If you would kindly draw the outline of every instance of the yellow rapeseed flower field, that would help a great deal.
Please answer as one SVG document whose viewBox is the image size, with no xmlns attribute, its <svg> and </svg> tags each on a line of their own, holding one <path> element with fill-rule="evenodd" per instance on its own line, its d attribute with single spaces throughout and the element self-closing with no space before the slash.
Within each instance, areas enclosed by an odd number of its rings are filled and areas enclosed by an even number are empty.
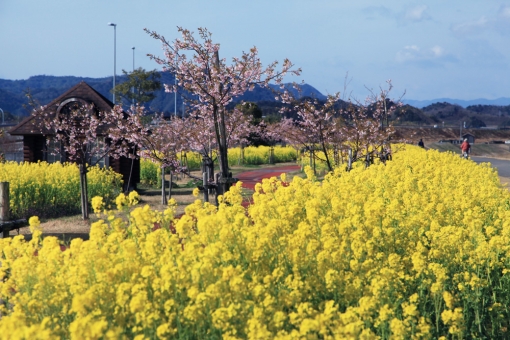
<svg viewBox="0 0 510 340">
<path fill-rule="evenodd" d="M 269 164 L 269 157 L 271 148 L 267 146 L 261 146 L 257 147 L 249 146 L 242 149 L 239 147 L 228 149 L 228 161 L 230 165 L 254 165 Z M 141 158 L 141 182 L 147 184 L 156 186 L 160 186 L 160 180 L 161 172 L 160 165 L 148 159 Z M 273 163 L 291 162 L 297 160 L 297 150 L 289 146 L 284 147 L 280 146 L 273 147 Z M 202 156 L 196 152 L 186 152 L 184 161 L 183 155 L 179 156 L 183 166 L 187 166 L 188 170 L 197 170 L 201 168 Z"/>
<path fill-rule="evenodd" d="M 37 232 L 37 220 L 32 220 L 35 237 L 28 243 L 21 236 L 0 240 L 0 339 L 169 339 L 462 339 L 466 338 L 509 339 L 510 274 L 510 193 L 500 185 L 496 172 L 488 165 L 479 165 L 454 155 L 408 146 L 385 165 L 377 164 L 365 169 L 360 165 L 349 172 L 339 169 L 319 183 L 308 168 L 308 178 L 271 178 L 258 185 L 247 212 L 243 205 L 239 183 L 221 198 L 219 208 L 198 200 L 187 207 L 185 215 L 176 220 L 171 206 L 163 213 L 151 210 L 148 206 L 135 208 L 126 222 L 108 211 L 92 226 L 89 241 L 73 240 L 68 250 L 61 251 L 57 238 L 41 238 Z"/>
<path fill-rule="evenodd" d="M 12 218 L 28 217 L 34 214 L 47 217 L 52 216 L 60 216 L 64 214 L 80 212 L 80 196 L 79 169 L 75 164 L 47 163 L 48 162 L 28 163 L 5 162 L 0 164 L 0 182 L 9 182 L 10 204 Z M 111 170 L 104 170 L 97 167 L 91 167 L 87 175 L 89 197 L 100 196 L 104 197 L 105 201 L 109 202 L 121 191 L 122 176 Z"/>
</svg>

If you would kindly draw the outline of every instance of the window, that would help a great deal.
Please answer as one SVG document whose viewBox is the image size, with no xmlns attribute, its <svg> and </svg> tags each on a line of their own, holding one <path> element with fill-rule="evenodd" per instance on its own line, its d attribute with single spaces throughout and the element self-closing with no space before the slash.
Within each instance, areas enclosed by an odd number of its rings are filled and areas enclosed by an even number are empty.
<svg viewBox="0 0 510 340">
<path fill-rule="evenodd" d="M 89 152 L 91 152 L 92 156 L 90 160 L 91 160 L 91 165 L 98 165 L 102 168 L 108 167 L 109 165 L 107 160 L 108 160 L 107 154 L 105 157 L 105 149 L 106 151 L 105 137 L 97 137 L 97 138 L 96 142 L 89 146 Z"/>
<path fill-rule="evenodd" d="M 48 163 L 63 162 L 65 161 L 65 157 L 63 157 L 63 150 L 60 141 L 54 138 L 48 137 L 48 140 L 46 146 L 45 159 Z"/>
</svg>

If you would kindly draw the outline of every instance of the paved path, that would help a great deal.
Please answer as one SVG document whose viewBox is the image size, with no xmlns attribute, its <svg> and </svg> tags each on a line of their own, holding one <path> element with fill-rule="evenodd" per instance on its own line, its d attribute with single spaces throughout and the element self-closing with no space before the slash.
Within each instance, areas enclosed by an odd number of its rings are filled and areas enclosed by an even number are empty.
<svg viewBox="0 0 510 340">
<path fill-rule="evenodd" d="M 297 171 L 302 168 L 298 165 L 291 165 L 285 166 L 266 168 L 249 171 L 237 174 L 235 177 L 239 179 L 243 183 L 243 187 L 249 189 L 254 189 L 256 183 L 262 182 L 262 179 L 267 178 L 280 176 L 283 173 L 287 173 Z"/>
<path fill-rule="evenodd" d="M 487 162 L 491 162 L 492 167 L 497 168 L 498 172 L 498 175 L 502 177 L 506 177 L 510 178 L 510 160 L 506 160 L 490 158 L 480 157 L 471 157 L 471 159 L 477 163 Z"/>
</svg>

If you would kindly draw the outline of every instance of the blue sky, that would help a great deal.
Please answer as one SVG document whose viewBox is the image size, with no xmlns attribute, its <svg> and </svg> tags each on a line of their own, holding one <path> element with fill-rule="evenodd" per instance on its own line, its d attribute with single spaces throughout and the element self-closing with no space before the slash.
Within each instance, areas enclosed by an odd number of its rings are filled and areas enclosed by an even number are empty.
<svg viewBox="0 0 510 340">
<path fill-rule="evenodd" d="M 365 87 L 377 89 L 390 78 L 394 85 L 393 96 L 398 97 L 406 90 L 405 99 L 423 100 L 445 97 L 464 99 L 510 97 L 510 1 L 488 0 L 373 1 L 369 0 L 348 1 L 344 0 L 260 0 L 256 1 L 232 0 L 201 1 L 141 0 L 86 0 L 0 0 L 0 79 L 24 79 L 36 75 L 104 77 L 113 75 L 113 47 L 114 29 L 106 24 L 111 21 L 117 24 L 117 75 L 122 69 L 131 70 L 133 63 L 133 47 L 135 47 L 135 66 L 153 70 L 159 66 L 147 57 L 147 53 L 162 55 L 160 44 L 144 32 L 144 28 L 154 30 L 171 40 L 177 37 L 176 25 L 195 31 L 199 27 L 206 27 L 221 46 L 220 54 L 227 59 L 240 54 L 255 45 L 264 64 L 288 58 L 303 70 L 302 75 L 288 80 L 304 81 L 324 93 L 344 92 L 346 73 L 351 80 L 345 92 L 362 100 L 368 93 Z"/>
</svg>

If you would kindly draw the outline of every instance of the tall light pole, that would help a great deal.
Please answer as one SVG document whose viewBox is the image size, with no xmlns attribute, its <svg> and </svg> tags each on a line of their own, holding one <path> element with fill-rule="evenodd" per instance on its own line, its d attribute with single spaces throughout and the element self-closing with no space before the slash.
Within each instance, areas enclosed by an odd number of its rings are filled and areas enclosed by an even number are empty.
<svg viewBox="0 0 510 340">
<path fill-rule="evenodd" d="M 115 95 L 116 77 L 116 28 L 117 24 L 113 23 L 109 22 L 111 23 L 108 23 L 108 26 L 113 26 L 114 28 L 114 66 L 113 83 L 113 104 L 115 104 Z"/>
<path fill-rule="evenodd" d="M 132 47 L 133 53 L 133 72 L 135 69 L 135 47 Z"/>
<path fill-rule="evenodd" d="M 133 53 L 133 72 L 134 74 L 135 66 L 135 48 L 134 46 L 132 47 Z M 132 91 L 133 95 L 132 102 L 133 107 L 135 105 L 135 101 L 134 97 L 135 93 L 135 88 L 133 85 Z"/>
<path fill-rule="evenodd" d="M 176 119 L 177 115 L 177 82 L 176 73 L 174 73 L 174 82 L 175 86 L 174 99 L 174 116 Z M 175 56 L 175 64 L 177 64 L 177 53 Z"/>
</svg>

